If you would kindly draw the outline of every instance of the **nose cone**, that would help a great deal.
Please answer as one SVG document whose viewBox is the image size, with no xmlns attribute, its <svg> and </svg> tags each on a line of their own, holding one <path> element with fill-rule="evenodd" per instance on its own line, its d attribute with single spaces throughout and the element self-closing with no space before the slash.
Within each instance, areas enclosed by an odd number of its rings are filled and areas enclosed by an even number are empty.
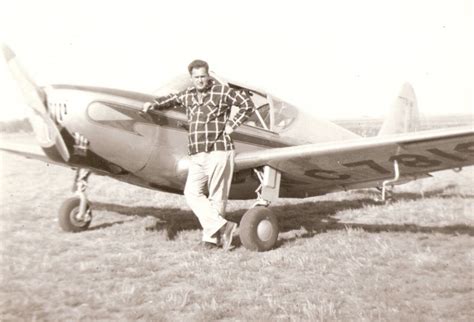
<svg viewBox="0 0 474 322">
<path fill-rule="evenodd" d="M 5 44 L 1 44 L 1 46 L 2 52 L 7 62 L 14 58 L 15 56 L 14 52 L 6 45 Z"/>
</svg>

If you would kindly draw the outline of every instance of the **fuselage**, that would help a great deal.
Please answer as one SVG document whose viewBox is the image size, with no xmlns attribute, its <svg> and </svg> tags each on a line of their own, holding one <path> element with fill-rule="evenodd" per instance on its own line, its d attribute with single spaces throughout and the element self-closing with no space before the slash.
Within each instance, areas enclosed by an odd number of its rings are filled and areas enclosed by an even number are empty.
<svg viewBox="0 0 474 322">
<path fill-rule="evenodd" d="M 72 157 L 69 163 L 75 167 L 87 167 L 98 173 L 109 175 L 119 180 L 153 189 L 178 193 L 182 192 L 186 180 L 188 155 L 187 148 L 187 118 L 184 110 L 172 109 L 142 114 L 141 110 L 144 103 L 153 99 L 153 95 L 127 91 L 104 88 L 68 85 L 54 85 L 44 88 L 49 113 L 58 125 Z M 260 91 L 249 88 L 244 89 L 250 93 L 258 110 L 250 119 L 232 134 L 237 154 L 241 151 L 251 151 L 302 144 L 343 140 L 355 138 L 357 135 L 332 123 L 312 117 L 287 103 Z M 230 199 L 255 199 L 255 190 L 259 183 L 250 170 L 235 174 Z M 87 139 L 87 154 L 79 153 L 77 137 Z M 56 161 L 60 162 L 59 156 L 53 152 L 48 156 Z M 239 85 L 238 90 L 244 90 Z"/>
</svg>

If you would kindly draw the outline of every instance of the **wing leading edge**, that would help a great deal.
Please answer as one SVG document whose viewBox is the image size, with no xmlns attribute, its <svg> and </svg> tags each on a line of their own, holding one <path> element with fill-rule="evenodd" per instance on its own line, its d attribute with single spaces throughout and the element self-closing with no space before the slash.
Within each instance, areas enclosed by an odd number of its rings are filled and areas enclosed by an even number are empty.
<svg viewBox="0 0 474 322">
<path fill-rule="evenodd" d="M 71 166 L 64 162 L 59 162 L 55 161 L 50 158 L 43 152 L 42 148 L 37 145 L 31 144 L 9 143 L 4 142 L 0 142 L 0 151 L 2 151 L 21 156 L 30 159 L 38 160 L 46 163 L 59 165 L 61 166 L 69 167 Z"/>
<path fill-rule="evenodd" d="M 252 168 L 268 165 L 282 172 L 282 181 L 280 193 L 280 197 L 304 197 L 323 194 L 330 192 L 356 188 L 381 186 L 382 181 L 394 177 L 394 160 L 399 164 L 401 178 L 400 183 L 426 176 L 431 172 L 454 168 L 458 168 L 474 164 L 474 131 L 472 127 L 457 128 L 392 135 L 383 137 L 365 138 L 319 144 L 312 144 L 240 153 L 236 155 L 235 161 L 237 170 Z"/>
</svg>

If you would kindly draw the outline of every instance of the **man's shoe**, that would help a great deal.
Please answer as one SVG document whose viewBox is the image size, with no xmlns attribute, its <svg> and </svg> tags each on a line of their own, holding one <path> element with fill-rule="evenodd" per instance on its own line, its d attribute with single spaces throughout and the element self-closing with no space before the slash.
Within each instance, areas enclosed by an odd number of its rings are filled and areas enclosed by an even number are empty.
<svg viewBox="0 0 474 322">
<path fill-rule="evenodd" d="M 231 249 L 231 247 L 233 236 L 234 233 L 237 228 L 237 223 L 232 222 L 228 221 L 224 226 L 221 235 L 222 244 L 224 251 L 227 251 Z"/>
</svg>

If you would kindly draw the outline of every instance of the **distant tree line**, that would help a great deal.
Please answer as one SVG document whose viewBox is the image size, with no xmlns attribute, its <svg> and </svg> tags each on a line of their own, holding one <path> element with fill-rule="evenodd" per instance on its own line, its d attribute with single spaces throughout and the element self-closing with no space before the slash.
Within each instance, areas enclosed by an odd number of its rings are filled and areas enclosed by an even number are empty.
<svg viewBox="0 0 474 322">
<path fill-rule="evenodd" d="M 419 130 L 425 130 L 457 126 L 466 125 L 471 125 L 474 123 L 473 114 L 468 115 L 438 116 L 422 117 L 420 121 Z M 365 137 L 376 136 L 383 122 L 383 119 L 363 119 L 361 120 L 334 120 L 335 123 L 349 130 Z M 32 128 L 26 117 L 25 119 L 0 122 L 0 132 L 4 133 L 27 132 L 32 132 Z"/>
<path fill-rule="evenodd" d="M 5 133 L 26 132 L 32 132 L 32 128 L 29 122 L 25 117 L 24 119 L 18 120 L 6 121 L 0 122 L 0 132 Z"/>
<path fill-rule="evenodd" d="M 427 116 L 421 116 L 419 125 L 418 126 L 418 131 L 429 130 L 452 127 L 470 125 L 474 124 L 474 119 L 472 113 L 467 115 Z M 384 119 L 362 119 L 360 120 L 334 120 L 335 123 L 351 131 L 364 137 L 369 137 L 377 135 L 383 123 Z"/>
</svg>

